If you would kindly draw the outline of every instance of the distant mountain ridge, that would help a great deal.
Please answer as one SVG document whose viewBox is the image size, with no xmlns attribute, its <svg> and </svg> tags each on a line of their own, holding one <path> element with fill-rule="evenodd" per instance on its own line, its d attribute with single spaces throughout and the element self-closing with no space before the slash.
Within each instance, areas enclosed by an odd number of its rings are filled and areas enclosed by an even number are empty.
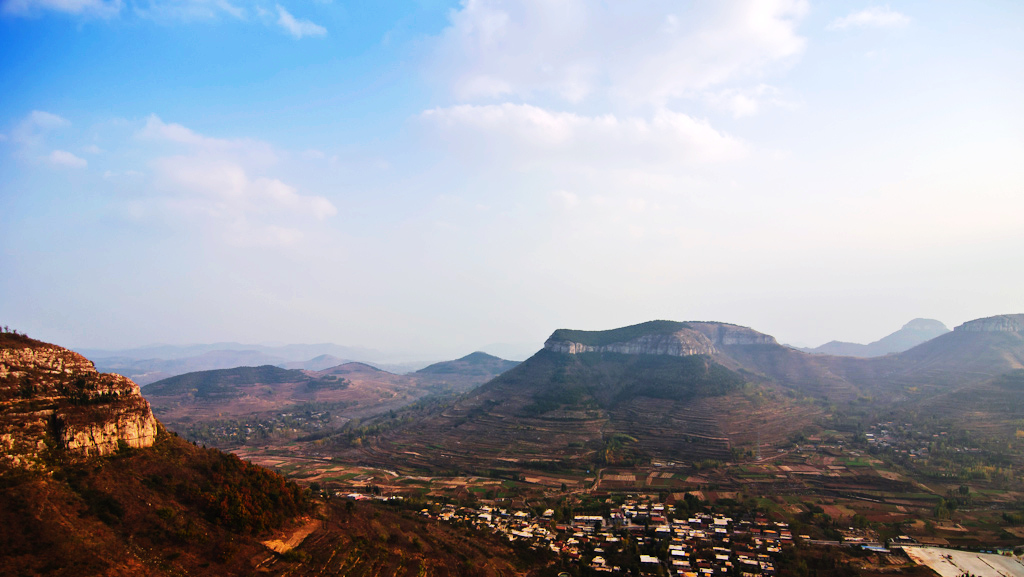
<svg viewBox="0 0 1024 577">
<path fill-rule="evenodd" d="M 245 344 L 234 342 L 187 345 L 157 345 L 120 350 L 78 349 L 79 353 L 93 360 L 99 371 L 117 373 L 128 377 L 143 386 L 172 376 L 199 371 L 225 369 L 243 366 L 273 365 L 288 369 L 321 370 L 356 360 L 369 363 L 397 372 L 407 372 L 423 367 L 428 363 L 393 362 L 402 359 L 374 349 L 336 345 L 331 343 L 272 345 Z"/>
<path fill-rule="evenodd" d="M 381 358 L 387 355 L 372 349 L 343 346 L 330 343 L 306 344 L 293 344 L 276 346 L 230 342 L 187 345 L 156 345 L 127 349 L 111 350 L 82 348 L 77 351 L 94 361 L 98 358 L 122 358 L 140 360 L 157 358 L 162 359 L 181 359 L 199 356 L 207 353 L 221 351 L 255 351 L 287 361 L 298 361 L 307 360 L 320 355 L 332 355 L 342 358 Z"/>
<path fill-rule="evenodd" d="M 411 372 L 426 366 L 427 362 L 379 362 L 388 356 L 376 350 L 327 344 L 270 346 L 233 343 L 215 343 L 211 344 L 180 346 L 156 346 L 114 351 L 81 349 L 82 354 L 90 355 L 100 371 L 117 373 L 128 377 L 143 386 L 173 376 L 194 372 L 249 366 L 275 365 L 282 368 L 318 371 L 358 360 L 391 372 L 402 373 Z"/>
<path fill-rule="evenodd" d="M 324 354 L 305 361 L 295 361 L 277 364 L 282 368 L 287 369 L 296 369 L 318 371 L 345 364 L 353 361 L 332 355 Z"/>
<path fill-rule="evenodd" d="M 284 411 L 316 404 L 323 410 L 331 410 L 339 425 L 349 418 L 365 418 L 387 411 L 399 409 L 426 396 L 463 393 L 519 364 L 479 352 L 459 359 L 435 364 L 415 373 L 396 374 L 363 362 L 346 362 L 317 370 L 287 369 L 272 365 L 249 366 L 191 372 L 166 378 L 145 386 L 143 392 L 162 420 L 174 429 L 199 422 Z M 313 360 L 323 364 L 329 363 L 332 357 L 326 356 Z"/>
<path fill-rule="evenodd" d="M 799 348 L 799 350 L 814 354 L 857 357 L 875 357 L 893 353 L 903 352 L 950 331 L 942 322 L 932 319 L 917 318 L 910 321 L 897 331 L 869 344 L 862 344 L 837 341 L 831 341 L 816 348 Z"/>
</svg>

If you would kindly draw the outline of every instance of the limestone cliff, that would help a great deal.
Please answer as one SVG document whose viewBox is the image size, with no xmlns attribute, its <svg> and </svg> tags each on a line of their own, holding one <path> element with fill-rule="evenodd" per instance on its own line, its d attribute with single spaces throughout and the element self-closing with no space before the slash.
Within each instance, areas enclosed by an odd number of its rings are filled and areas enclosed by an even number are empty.
<svg viewBox="0 0 1024 577">
<path fill-rule="evenodd" d="M 1007 315 L 1001 315 L 973 320 L 965 323 L 955 328 L 954 331 L 971 332 L 1009 332 L 1024 333 L 1024 314 L 1011 314 Z"/>
<path fill-rule="evenodd" d="M 572 354 L 577 354 L 587 352 L 609 352 L 627 354 L 647 354 L 681 356 L 704 354 L 714 354 L 715 350 L 711 341 L 703 335 L 691 330 L 684 330 L 673 334 L 665 335 L 645 335 L 626 342 L 612 343 L 604 345 L 591 345 L 569 341 L 555 340 L 549 339 L 545 344 L 545 348 L 557 352 Z"/>
<path fill-rule="evenodd" d="M 146 400 L 141 396 L 138 385 L 123 376 L 97 373 L 92 362 L 69 350 L 30 339 L 21 335 L 3 334 L 0 338 L 0 458 L 8 464 L 18 466 L 33 466 L 48 448 L 79 456 L 112 454 L 123 446 L 138 448 L 153 445 L 156 436 L 157 423 Z"/>
<path fill-rule="evenodd" d="M 653 321 L 646 323 L 609 331 L 582 331 L 558 330 L 545 343 L 545 349 L 566 354 L 576 354 L 588 352 L 609 352 L 613 353 L 681 356 L 698 355 L 713 355 L 720 351 L 716 348 L 744 345 L 772 345 L 777 344 L 774 338 L 746 327 L 712 322 L 698 322 L 678 323 L 670 321 Z"/>
</svg>

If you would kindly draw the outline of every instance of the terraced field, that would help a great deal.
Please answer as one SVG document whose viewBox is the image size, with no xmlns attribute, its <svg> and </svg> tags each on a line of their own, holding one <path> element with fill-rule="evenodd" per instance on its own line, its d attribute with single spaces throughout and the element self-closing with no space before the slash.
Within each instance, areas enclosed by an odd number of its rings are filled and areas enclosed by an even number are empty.
<svg viewBox="0 0 1024 577">
<path fill-rule="evenodd" d="M 643 462 L 652 459 L 687 461 L 730 460 L 736 447 L 755 453 L 758 439 L 766 449 L 785 442 L 793 432 L 812 423 L 822 410 L 812 403 L 799 403 L 777 395 L 769 402 L 758 402 L 746 391 L 723 396 L 682 401 L 637 397 L 610 410 L 599 408 L 562 408 L 528 418 L 521 413 L 531 401 L 527 397 L 507 398 L 502 404 L 479 398 L 469 399 L 409 427 L 382 436 L 354 450 L 343 451 L 341 457 L 347 461 L 371 463 L 382 466 L 431 470 L 477 470 L 508 469 L 546 471 L 590 468 L 631 455 Z"/>
</svg>

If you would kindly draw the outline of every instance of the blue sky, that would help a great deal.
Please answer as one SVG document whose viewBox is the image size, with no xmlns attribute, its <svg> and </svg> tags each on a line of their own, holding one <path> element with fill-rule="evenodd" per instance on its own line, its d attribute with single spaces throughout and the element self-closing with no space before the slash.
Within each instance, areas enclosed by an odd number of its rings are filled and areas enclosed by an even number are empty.
<svg viewBox="0 0 1024 577">
<path fill-rule="evenodd" d="M 0 0 L 0 322 L 69 347 L 125 347 L 162 342 L 338 342 L 439 359 L 501 342 L 534 348 L 556 327 L 609 328 L 656 318 L 733 321 L 799 344 L 877 339 L 915 317 L 937 318 L 951 326 L 976 317 L 1024 311 L 1024 226 L 1024 9 L 1018 3 L 737 1 L 733 2 L 586 2 L 578 0 L 353 3 L 340 1 L 244 2 L 193 0 Z"/>
</svg>

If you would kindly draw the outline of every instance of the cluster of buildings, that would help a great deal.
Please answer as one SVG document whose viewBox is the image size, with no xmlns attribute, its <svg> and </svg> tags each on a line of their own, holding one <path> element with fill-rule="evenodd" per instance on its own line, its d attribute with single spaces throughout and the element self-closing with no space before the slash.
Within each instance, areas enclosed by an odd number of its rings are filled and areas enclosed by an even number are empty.
<svg viewBox="0 0 1024 577">
<path fill-rule="evenodd" d="M 737 520 L 719 515 L 701 514 L 678 519 L 670 506 L 629 500 L 602 515 L 576 515 L 570 519 L 555 521 L 555 511 L 549 509 L 539 516 L 527 511 L 502 509 L 486 506 L 476 509 L 447 505 L 434 515 L 426 508 L 421 513 L 447 522 L 460 522 L 502 534 L 512 541 L 524 540 L 535 548 L 547 548 L 595 571 L 613 575 L 630 573 L 635 567 L 644 575 L 665 575 L 699 577 L 720 575 L 769 576 L 776 574 L 776 555 L 794 540 L 788 525 L 759 517 Z"/>
<path fill-rule="evenodd" d="M 919 431 L 915 431 L 912 424 L 908 423 L 904 424 L 890 422 L 876 423 L 864 435 L 869 447 L 912 459 L 917 458 L 926 458 L 937 446 L 956 453 L 980 453 L 982 449 L 954 443 L 946 431 L 932 433 Z"/>
<path fill-rule="evenodd" d="M 241 419 L 230 419 L 206 422 L 184 427 L 183 435 L 190 441 L 215 444 L 244 444 L 252 441 L 265 440 L 279 434 L 308 434 L 323 430 L 331 424 L 332 416 L 329 411 L 302 411 L 298 412 L 282 412 L 271 415 L 246 417 Z"/>
</svg>

